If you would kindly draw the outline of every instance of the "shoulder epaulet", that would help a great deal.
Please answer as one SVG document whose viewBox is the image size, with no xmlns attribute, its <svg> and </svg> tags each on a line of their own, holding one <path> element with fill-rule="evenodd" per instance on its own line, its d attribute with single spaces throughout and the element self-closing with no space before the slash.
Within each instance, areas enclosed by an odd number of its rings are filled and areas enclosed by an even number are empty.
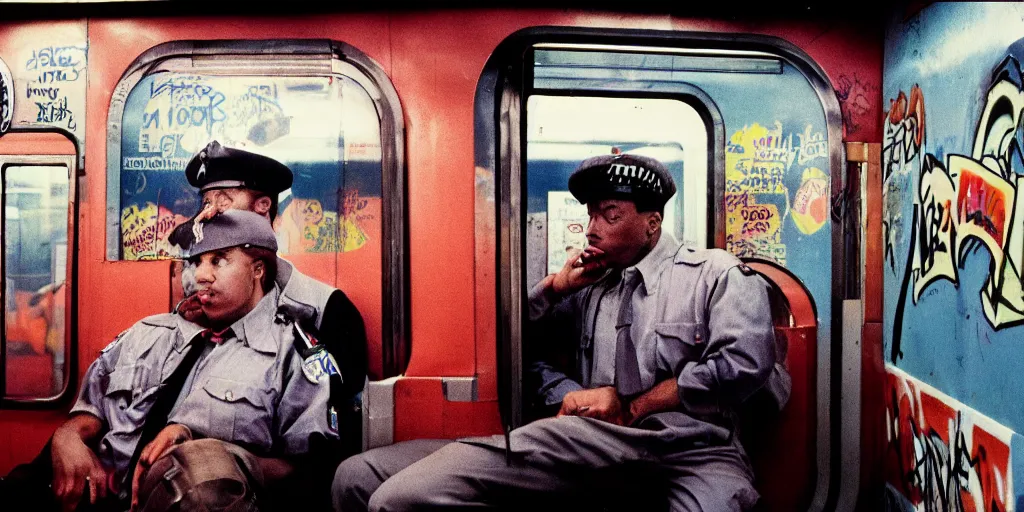
<svg viewBox="0 0 1024 512">
<path fill-rule="evenodd" d="M 694 266 L 703 264 L 714 256 L 714 249 L 706 249 L 689 246 L 681 246 L 677 251 L 673 259 L 674 263 L 683 263 Z"/>
<path fill-rule="evenodd" d="M 756 275 L 759 273 L 746 264 L 741 262 L 738 266 L 741 273 L 747 276 Z"/>
<path fill-rule="evenodd" d="M 130 327 L 120 332 L 120 333 L 109 343 L 102 349 L 101 349 L 100 353 L 106 353 L 114 347 L 118 345 L 121 340 L 125 335 L 131 328 Z"/>
<path fill-rule="evenodd" d="M 170 313 L 163 313 L 146 317 L 139 321 L 140 323 L 151 326 L 162 327 L 172 329 L 178 326 L 176 318 L 177 315 Z"/>
</svg>

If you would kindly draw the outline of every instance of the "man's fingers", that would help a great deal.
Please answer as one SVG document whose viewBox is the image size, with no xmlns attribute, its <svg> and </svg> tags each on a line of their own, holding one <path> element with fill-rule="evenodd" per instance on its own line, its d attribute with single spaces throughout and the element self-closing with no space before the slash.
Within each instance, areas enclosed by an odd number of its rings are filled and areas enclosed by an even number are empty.
<svg viewBox="0 0 1024 512">
<path fill-rule="evenodd" d="M 583 252 L 583 250 L 578 248 L 573 248 L 569 250 L 568 255 L 564 268 L 574 268 L 580 263 L 580 259 Z"/>
<path fill-rule="evenodd" d="M 135 470 L 132 483 L 131 494 L 131 509 L 132 511 L 136 510 L 138 503 L 138 495 L 141 479 L 145 471 L 145 469 L 140 461 Z"/>
<path fill-rule="evenodd" d="M 170 453 L 180 442 L 176 442 L 167 446 L 160 454 L 156 456 L 153 462 L 162 458 Z"/>
<path fill-rule="evenodd" d="M 98 494 L 97 490 L 98 484 L 94 479 L 87 475 L 86 479 L 86 483 L 88 487 L 90 504 L 95 505 L 98 499 Z"/>
<path fill-rule="evenodd" d="M 76 475 L 72 472 L 65 468 L 65 469 L 60 479 L 55 486 L 54 492 L 59 497 L 63 499 L 70 494 L 76 478 Z"/>
<path fill-rule="evenodd" d="M 93 486 L 91 489 L 92 496 L 96 496 L 96 500 L 105 498 L 107 494 L 107 475 L 105 470 L 100 466 L 96 466 L 93 471 L 90 480 Z"/>
<path fill-rule="evenodd" d="M 558 416 L 571 415 L 575 415 L 575 410 L 579 407 L 574 395 L 570 394 L 563 398 L 562 405 L 558 414 Z"/>
<path fill-rule="evenodd" d="M 74 510 L 80 502 L 86 483 L 84 477 L 78 476 L 72 483 L 65 494 L 63 500 L 64 505 L 66 510 Z"/>
<path fill-rule="evenodd" d="M 606 262 L 602 259 L 600 260 L 593 260 L 588 262 L 581 267 L 582 274 L 590 274 L 599 271 L 603 271 L 606 266 Z"/>
</svg>

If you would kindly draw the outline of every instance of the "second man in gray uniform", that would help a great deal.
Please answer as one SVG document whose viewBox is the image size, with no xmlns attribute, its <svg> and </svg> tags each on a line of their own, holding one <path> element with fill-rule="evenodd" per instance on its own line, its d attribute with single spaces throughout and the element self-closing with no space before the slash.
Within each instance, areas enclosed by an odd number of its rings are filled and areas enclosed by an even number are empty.
<svg viewBox="0 0 1024 512">
<path fill-rule="evenodd" d="M 771 378 L 786 381 L 784 371 L 777 364 L 767 284 L 731 254 L 719 249 L 706 250 L 684 247 L 661 229 L 664 204 L 676 191 L 666 167 L 653 159 L 632 155 L 608 156 L 585 160 L 568 180 L 571 193 L 589 208 L 588 249 L 571 256 L 561 271 L 545 278 L 529 293 L 529 322 L 524 340 L 529 382 L 535 391 L 533 409 L 555 414 L 511 431 L 509 454 L 502 435 L 454 442 L 421 440 L 379 448 L 347 460 L 336 471 L 333 493 L 336 511 L 400 511 L 465 506 L 509 506 L 590 508 L 616 501 L 640 510 L 654 502 L 672 510 L 748 510 L 758 499 L 750 466 L 736 435 L 736 409 Z M 567 347 L 576 362 L 560 366 L 552 356 Z M 650 485 L 631 487 L 639 474 Z"/>
</svg>

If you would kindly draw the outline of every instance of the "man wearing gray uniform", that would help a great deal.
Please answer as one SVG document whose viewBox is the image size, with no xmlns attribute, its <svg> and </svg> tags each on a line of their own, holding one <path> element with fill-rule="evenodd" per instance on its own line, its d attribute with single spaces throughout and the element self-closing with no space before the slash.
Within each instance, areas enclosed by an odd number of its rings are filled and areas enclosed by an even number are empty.
<svg viewBox="0 0 1024 512">
<path fill-rule="evenodd" d="M 529 294 L 529 322 L 524 340 L 529 382 L 536 388 L 535 405 L 558 413 L 511 431 L 507 454 L 503 436 L 463 439 L 456 442 L 420 440 L 375 449 L 345 461 L 336 472 L 333 493 L 336 511 L 397 511 L 472 506 L 581 509 L 624 500 L 631 505 L 651 502 L 650 489 L 657 489 L 655 503 L 674 511 L 748 510 L 757 501 L 752 472 L 737 436 L 737 407 L 771 380 L 780 381 L 766 388 L 786 395 L 786 374 L 777 364 L 767 284 L 733 255 L 718 249 L 696 249 L 683 246 L 661 228 L 664 205 L 676 188 L 663 164 L 638 155 L 608 155 L 585 160 L 569 178 L 569 190 L 589 209 L 588 248 L 572 255 L 560 271 L 543 279 Z M 576 360 L 571 370 L 554 363 L 550 353 L 570 345 Z M 628 487 L 641 474 L 651 486 Z"/>
<path fill-rule="evenodd" d="M 306 276 L 285 259 L 278 257 L 276 281 L 280 289 L 279 306 L 295 316 L 306 330 L 316 333 L 338 367 L 338 379 L 332 383 L 331 404 L 344 421 L 346 415 L 351 416 L 354 396 L 363 389 L 367 373 L 367 347 L 365 327 L 361 314 L 343 291 Z M 199 223 L 230 209 L 248 210 L 259 214 L 272 224 L 278 213 L 278 195 L 293 185 L 292 171 L 285 165 L 269 157 L 238 149 L 222 146 L 218 141 L 212 141 L 190 159 L 185 169 L 186 179 L 200 192 L 203 207 L 192 219 L 176 227 L 169 240 L 187 252 L 194 241 L 194 229 Z M 182 269 L 182 286 L 185 297 L 176 309 L 187 318 L 203 325 L 195 294 L 196 286 L 193 266 L 187 262 Z M 351 438 L 344 449 L 351 452 L 353 444 L 361 446 L 359 432 L 351 432 Z"/>
<path fill-rule="evenodd" d="M 97 510 L 125 510 L 128 504 L 144 506 L 146 497 L 135 492 L 146 477 L 174 479 L 170 474 L 147 475 L 147 468 L 181 444 L 196 439 L 218 439 L 232 444 L 231 450 L 252 463 L 245 472 L 259 476 L 250 486 L 271 486 L 292 473 L 297 465 L 304 463 L 315 439 L 335 439 L 338 433 L 329 425 L 328 408 L 329 386 L 323 358 L 303 354 L 304 334 L 290 318 L 276 314 L 279 291 L 274 281 L 277 243 L 272 229 L 262 216 L 248 211 L 231 210 L 204 222 L 190 257 L 196 267 L 197 293 L 209 328 L 200 327 L 173 313 L 148 316 L 120 334 L 89 367 L 69 420 L 54 433 L 49 451 L 51 462 L 52 493 L 68 511 L 78 505 L 83 493 Z M 175 503 L 165 503 L 149 510 L 167 510 Z"/>
</svg>

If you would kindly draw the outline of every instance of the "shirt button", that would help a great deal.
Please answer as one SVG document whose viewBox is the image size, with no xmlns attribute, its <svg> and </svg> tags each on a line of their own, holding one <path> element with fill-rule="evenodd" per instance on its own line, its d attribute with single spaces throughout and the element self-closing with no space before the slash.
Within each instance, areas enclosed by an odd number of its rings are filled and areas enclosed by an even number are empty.
<svg viewBox="0 0 1024 512">
<path fill-rule="evenodd" d="M 232 391 L 228 390 L 225 395 L 226 399 L 230 401 L 231 400 L 233 399 L 233 395 Z"/>
</svg>

